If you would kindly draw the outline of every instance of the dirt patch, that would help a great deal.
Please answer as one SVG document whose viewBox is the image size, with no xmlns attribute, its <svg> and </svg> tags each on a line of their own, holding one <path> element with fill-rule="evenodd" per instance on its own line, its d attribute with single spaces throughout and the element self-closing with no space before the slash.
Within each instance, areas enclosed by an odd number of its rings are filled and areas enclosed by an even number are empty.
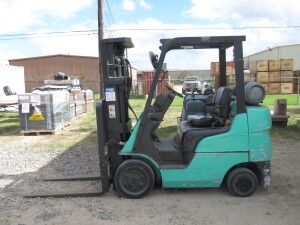
<svg viewBox="0 0 300 225">
<path fill-rule="evenodd" d="M 246 198 L 232 197 L 224 188 L 212 189 L 165 189 L 157 188 L 143 199 L 134 200 L 119 198 L 112 189 L 104 195 L 99 197 L 31 199 L 23 198 L 23 194 L 45 191 L 70 190 L 102 188 L 98 181 L 73 182 L 41 182 L 42 177 L 57 176 L 94 174 L 99 171 L 96 137 L 95 133 L 83 132 L 79 129 L 80 121 L 76 121 L 69 129 L 58 135 L 52 136 L 34 136 L 22 137 L 17 135 L 11 136 L 0 136 L 0 224 L 131 224 L 228 224 L 232 225 L 249 224 L 299 224 L 300 216 L 300 176 L 298 172 L 298 167 L 300 159 L 300 140 L 280 139 L 273 140 L 272 177 L 271 187 L 266 190 L 260 189 L 252 197 Z"/>
</svg>

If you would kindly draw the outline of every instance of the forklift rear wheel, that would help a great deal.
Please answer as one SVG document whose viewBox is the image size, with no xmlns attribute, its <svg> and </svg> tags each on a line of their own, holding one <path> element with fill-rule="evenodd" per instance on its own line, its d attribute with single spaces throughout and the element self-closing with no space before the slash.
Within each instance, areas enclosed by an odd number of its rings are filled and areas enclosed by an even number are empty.
<svg viewBox="0 0 300 225">
<path fill-rule="evenodd" d="M 227 179 L 227 185 L 228 189 L 234 196 L 243 197 L 247 197 L 251 195 L 256 191 L 258 183 L 256 175 L 250 170 L 246 168 L 237 168 L 230 172 L 230 173 Z"/>
<path fill-rule="evenodd" d="M 131 198 L 141 198 L 151 191 L 154 185 L 155 178 L 154 173 L 152 169 L 148 164 L 143 161 L 135 159 L 130 159 L 123 162 L 118 168 L 115 175 L 114 182 L 116 188 L 119 194 L 124 197 Z"/>
</svg>

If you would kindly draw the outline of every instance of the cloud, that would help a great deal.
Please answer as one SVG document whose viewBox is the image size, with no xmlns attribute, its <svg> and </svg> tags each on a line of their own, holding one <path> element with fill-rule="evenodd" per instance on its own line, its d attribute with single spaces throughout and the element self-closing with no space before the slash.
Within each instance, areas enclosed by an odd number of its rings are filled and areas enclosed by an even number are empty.
<svg viewBox="0 0 300 225">
<path fill-rule="evenodd" d="M 41 55 L 62 54 L 80 55 L 87 56 L 98 56 L 98 37 L 97 33 L 89 33 L 89 35 L 84 35 L 75 33 L 77 34 L 59 34 L 47 35 L 47 38 L 32 38 L 31 41 L 38 45 L 40 49 Z M 90 20 L 73 26 L 69 29 L 74 30 L 92 30 L 91 26 L 92 27 L 97 26 L 97 21 Z M 49 32 L 50 31 L 41 30 L 37 33 Z M 45 35 L 40 35 L 43 36 Z"/>
<path fill-rule="evenodd" d="M 127 11 L 131 11 L 135 10 L 135 2 L 134 2 L 131 0 L 123 0 L 122 4 L 122 8 Z"/>
<path fill-rule="evenodd" d="M 118 30 L 119 37 L 131 37 L 136 48 L 129 49 L 128 54 L 132 66 L 140 70 L 151 70 L 153 69 L 149 60 L 148 52 L 153 51 L 158 54 L 160 54 L 159 46 L 161 45 L 159 40 L 165 38 L 183 37 L 192 36 L 205 36 L 246 35 L 247 40 L 243 43 L 244 49 L 244 56 L 245 56 L 267 49 L 267 47 L 272 47 L 280 45 L 299 43 L 297 29 L 247 29 L 239 30 L 231 29 L 231 25 L 224 23 L 220 23 L 198 26 L 200 25 L 163 23 L 153 18 L 148 18 L 134 23 L 121 23 L 113 26 L 110 28 Z M 59 54 L 67 54 L 91 56 L 98 56 L 98 40 L 95 34 L 80 36 L 69 36 L 57 37 L 57 35 L 47 38 L 31 39 L 39 49 L 34 52 L 40 51 L 40 55 Z M 167 64 L 168 69 L 210 69 L 210 62 L 218 60 L 218 50 L 185 50 L 171 51 L 168 53 L 165 61 Z M 243 26 L 255 26 L 259 25 L 266 26 L 277 26 L 277 23 L 268 19 L 259 19 L 250 21 L 240 21 Z M 93 30 L 97 25 L 97 21 L 85 21 L 80 24 L 72 26 L 70 30 Z M 123 29 L 146 29 L 144 28 L 162 29 L 160 30 L 120 30 Z M 227 60 L 232 60 L 232 50 L 228 50 Z M 106 31 L 104 35 L 107 39 L 111 34 Z M 2 58 L 6 53 L 2 51 Z M 38 32 L 45 32 L 45 30 L 35 31 Z M 178 30 L 167 30 L 169 29 L 180 29 Z M 199 27 L 204 29 L 194 29 Z M 192 28 L 187 31 L 186 28 Z M 227 28 L 225 29 L 216 29 L 218 28 Z M 52 31 L 48 29 L 46 32 Z"/>
<path fill-rule="evenodd" d="M 152 7 L 152 6 L 143 0 L 140 0 L 139 2 L 141 7 L 145 9 L 151 9 Z"/>
<path fill-rule="evenodd" d="M 25 54 L 19 51 L 15 50 L 6 50 L 0 46 L 0 64 L 8 64 L 8 59 L 23 58 L 25 57 Z"/>
<path fill-rule="evenodd" d="M 225 2 L 222 0 L 206 1 L 192 0 L 192 6 L 190 9 L 183 12 L 183 15 L 193 17 L 193 18 L 214 20 L 217 19 L 245 19 L 249 20 L 256 19 L 254 20 L 264 19 L 268 18 L 274 21 L 281 23 L 290 23 L 293 21 L 299 21 L 300 17 L 299 12 L 299 0 L 271 0 L 266 1 L 256 0 L 246 0 L 242 1 L 228 0 Z"/>
<path fill-rule="evenodd" d="M 45 1 L 37 0 L 0 0 L 0 34 L 3 33 L 19 32 L 23 31 L 27 29 L 31 26 L 37 24 L 43 24 L 45 16 L 50 16 L 54 18 L 66 19 L 75 15 L 75 13 L 92 4 L 93 0 L 62 0 L 64 1 L 58 0 Z"/>
<path fill-rule="evenodd" d="M 239 30 L 233 29 L 231 25 L 227 23 L 218 23 L 205 25 L 177 24 L 169 24 L 163 23 L 153 18 L 147 18 L 136 23 L 125 23 L 114 26 L 114 29 L 132 29 L 157 28 L 163 30 L 125 30 L 119 31 L 120 36 L 126 36 L 131 37 L 135 45 L 135 48 L 129 50 L 129 58 L 131 61 L 132 65 L 139 69 L 152 69 L 148 57 L 148 51 L 161 52 L 158 48 L 161 45 L 159 40 L 163 38 L 168 38 L 194 36 L 219 36 L 246 35 L 246 40 L 243 44 L 244 48 L 244 56 L 246 56 L 267 49 L 267 47 L 273 47 L 282 45 L 299 43 L 298 36 L 299 31 L 296 29 L 248 29 Z M 169 69 L 210 69 L 210 61 L 218 61 L 218 54 L 217 50 L 201 50 L 185 51 L 180 50 L 171 52 L 167 54 L 166 60 Z M 258 19 L 253 21 L 245 20 L 240 23 L 245 26 L 253 27 L 258 26 L 278 26 L 280 23 L 267 19 Z M 233 58 L 232 50 L 228 50 L 227 60 L 232 60 Z M 167 30 L 169 29 L 183 29 L 181 30 Z M 191 28 L 191 30 L 186 30 L 186 28 Z M 194 29 L 196 28 L 204 28 L 202 29 Z M 217 29 L 219 28 L 227 28 L 225 29 Z"/>
</svg>

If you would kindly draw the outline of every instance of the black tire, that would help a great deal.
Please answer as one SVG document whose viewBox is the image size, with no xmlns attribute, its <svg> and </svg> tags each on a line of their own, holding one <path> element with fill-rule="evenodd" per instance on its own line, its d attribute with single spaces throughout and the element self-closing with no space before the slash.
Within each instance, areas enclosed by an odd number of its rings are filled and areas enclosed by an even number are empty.
<svg viewBox="0 0 300 225">
<path fill-rule="evenodd" d="M 235 196 L 242 197 L 247 197 L 253 194 L 256 190 L 258 185 L 258 181 L 256 175 L 250 170 L 246 168 L 237 168 L 233 170 L 232 170 L 229 175 L 227 179 L 227 187 L 231 194 Z"/>
<path fill-rule="evenodd" d="M 131 198 L 141 198 L 143 197 L 152 190 L 154 185 L 155 179 L 154 173 L 152 169 L 148 164 L 143 161 L 135 159 L 130 159 L 123 162 L 117 169 L 114 179 L 114 183 L 116 187 L 117 191 L 122 197 Z"/>
</svg>

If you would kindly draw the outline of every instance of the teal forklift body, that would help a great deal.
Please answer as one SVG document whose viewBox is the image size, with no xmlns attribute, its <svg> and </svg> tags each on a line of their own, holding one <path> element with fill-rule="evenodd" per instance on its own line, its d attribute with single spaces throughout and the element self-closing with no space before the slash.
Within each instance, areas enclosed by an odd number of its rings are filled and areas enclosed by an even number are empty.
<svg viewBox="0 0 300 225">
<path fill-rule="evenodd" d="M 246 112 L 241 114 L 237 114 L 233 119 L 231 127 L 229 131 L 225 133 L 208 137 L 200 141 L 195 150 L 195 152 L 220 152 L 224 153 L 233 152 L 244 152 L 249 151 L 248 125 L 248 121 Z"/>
<path fill-rule="evenodd" d="M 228 170 L 239 163 L 248 162 L 249 157 L 247 152 L 231 152 L 227 153 L 196 153 L 194 157 L 189 166 L 183 169 L 161 169 L 163 187 L 168 188 L 186 188 L 209 187 L 219 187 L 222 182 L 224 177 Z"/>
<path fill-rule="evenodd" d="M 272 146 L 269 131 L 271 127 L 271 120 L 270 111 L 268 107 L 262 106 L 255 107 L 254 105 L 246 107 L 248 117 L 249 131 L 249 144 L 250 142 L 249 160 L 252 162 L 258 162 L 269 161 L 271 160 Z"/>
<path fill-rule="evenodd" d="M 163 187 L 169 188 L 202 187 L 220 187 L 224 177 L 229 170 L 237 164 L 249 162 L 249 154 L 248 121 L 246 112 L 242 114 L 239 114 L 234 117 L 230 130 L 228 132 L 221 134 L 212 136 L 205 138 L 199 142 L 195 150 L 195 155 L 190 164 L 185 169 L 161 169 L 162 177 Z"/>
<path fill-rule="evenodd" d="M 161 168 L 149 157 L 145 155 L 132 153 L 137 131 L 139 128 L 141 119 L 138 121 L 129 139 L 120 153 L 122 155 L 130 155 L 134 157 L 143 158 L 159 170 L 161 174 L 163 187 L 168 188 L 218 187 L 220 186 L 227 172 L 235 166 L 242 163 L 268 161 L 271 159 L 271 150 L 272 148 L 269 133 L 271 125 L 269 108 L 260 106 L 261 107 L 247 107 L 247 113 L 237 114 L 234 118 L 230 130 L 225 133 L 205 138 L 199 142 L 195 150 L 195 155 L 191 162 L 187 167 L 175 169 L 167 169 Z"/>
</svg>

